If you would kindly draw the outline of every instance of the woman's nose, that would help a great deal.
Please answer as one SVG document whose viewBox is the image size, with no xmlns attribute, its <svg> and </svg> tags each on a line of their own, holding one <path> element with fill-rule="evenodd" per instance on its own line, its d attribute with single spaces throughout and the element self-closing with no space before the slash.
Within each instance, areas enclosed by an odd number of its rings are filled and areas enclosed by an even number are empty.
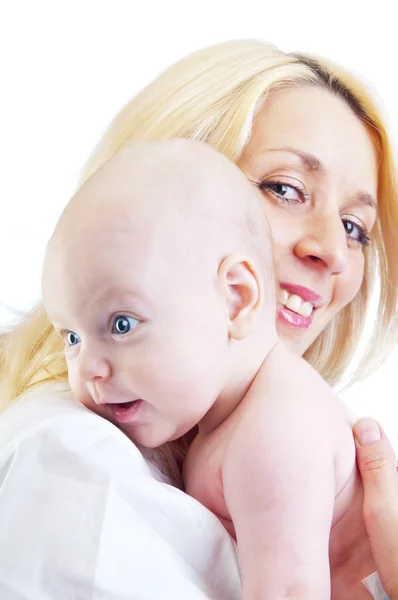
<svg viewBox="0 0 398 600">
<path fill-rule="evenodd" d="M 315 218 L 307 222 L 307 227 L 298 241 L 295 246 L 295 253 L 297 257 L 309 263 L 313 266 L 317 268 L 330 273 L 330 275 L 341 273 L 346 267 L 348 249 L 345 229 L 343 224 L 339 215 L 329 215 L 328 218 L 323 217 L 322 220 Z"/>
</svg>

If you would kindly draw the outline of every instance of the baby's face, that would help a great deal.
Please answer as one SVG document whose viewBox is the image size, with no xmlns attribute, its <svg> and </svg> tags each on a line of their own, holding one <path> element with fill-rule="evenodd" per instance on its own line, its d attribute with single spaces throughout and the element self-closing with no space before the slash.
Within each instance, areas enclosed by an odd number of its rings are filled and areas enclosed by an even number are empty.
<svg viewBox="0 0 398 600">
<path fill-rule="evenodd" d="M 173 237 L 171 228 L 165 234 L 160 227 L 133 224 L 124 214 L 102 217 L 98 213 L 88 235 L 83 227 L 70 236 L 65 232 L 49 249 L 43 276 L 43 297 L 48 314 L 64 344 L 71 389 L 81 403 L 122 428 L 132 440 L 151 448 L 180 436 L 200 421 L 216 399 L 224 385 L 227 366 L 228 328 L 224 304 L 216 286 L 216 266 L 213 274 L 197 265 L 192 269 L 193 256 L 186 260 L 180 228 Z"/>
<path fill-rule="evenodd" d="M 256 199 L 246 179 L 239 169 L 209 147 L 193 142 L 175 140 L 131 147 L 119 153 L 85 184 L 65 210 L 47 250 L 43 274 L 43 299 L 49 317 L 64 344 L 71 388 L 78 400 L 102 416 L 116 423 L 137 443 L 153 447 L 183 435 L 205 416 L 227 385 L 232 386 L 230 376 L 239 377 L 239 369 L 249 361 L 248 346 L 239 344 L 243 356 L 230 349 L 232 344 L 246 335 L 246 322 L 251 327 L 251 315 L 263 303 L 249 259 L 242 269 L 223 272 L 228 256 L 241 256 L 247 247 L 247 214 Z M 268 311 L 273 328 L 275 309 L 273 302 Z M 264 215 L 261 208 L 255 213 L 259 224 Z M 259 335 L 263 339 L 265 332 L 261 328 Z M 269 234 L 264 225 L 264 237 Z"/>
</svg>

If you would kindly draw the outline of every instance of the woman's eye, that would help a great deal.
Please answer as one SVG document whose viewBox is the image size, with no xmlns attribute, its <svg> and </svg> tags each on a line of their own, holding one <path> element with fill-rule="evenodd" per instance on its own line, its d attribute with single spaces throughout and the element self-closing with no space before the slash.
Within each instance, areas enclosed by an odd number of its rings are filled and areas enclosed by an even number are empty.
<svg viewBox="0 0 398 600">
<path fill-rule="evenodd" d="M 289 203 L 302 204 L 308 199 L 308 195 L 306 191 L 302 188 L 294 186 L 293 185 L 281 182 L 262 182 L 259 186 L 261 190 L 266 190 L 270 191 L 273 195 L 284 202 Z"/>
<path fill-rule="evenodd" d="M 364 247 L 368 246 L 370 242 L 370 238 L 368 233 L 364 226 L 349 219 L 342 219 L 343 225 L 346 232 L 348 238 L 361 246 Z"/>
<path fill-rule="evenodd" d="M 80 341 L 80 339 L 78 335 L 72 331 L 68 331 L 66 335 L 66 341 L 68 346 L 73 346 L 77 345 Z"/>
<path fill-rule="evenodd" d="M 139 320 L 128 316 L 120 315 L 114 319 L 112 330 L 112 332 L 118 335 L 123 335 L 129 332 L 135 328 L 139 324 Z"/>
</svg>

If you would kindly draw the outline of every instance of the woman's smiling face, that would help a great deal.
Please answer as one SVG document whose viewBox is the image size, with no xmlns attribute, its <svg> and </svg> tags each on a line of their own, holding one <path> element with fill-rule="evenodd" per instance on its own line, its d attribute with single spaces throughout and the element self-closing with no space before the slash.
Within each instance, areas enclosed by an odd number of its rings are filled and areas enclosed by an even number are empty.
<svg viewBox="0 0 398 600">
<path fill-rule="evenodd" d="M 360 289 L 364 273 L 364 248 L 368 243 L 377 213 L 377 153 L 372 139 L 365 125 L 344 101 L 321 88 L 305 87 L 275 92 L 267 102 L 254 123 L 252 136 L 237 164 L 252 182 L 257 185 L 262 196 L 272 234 L 276 277 L 278 288 L 277 328 L 282 339 L 298 353 L 303 354 L 335 315 L 353 299 Z"/>
</svg>

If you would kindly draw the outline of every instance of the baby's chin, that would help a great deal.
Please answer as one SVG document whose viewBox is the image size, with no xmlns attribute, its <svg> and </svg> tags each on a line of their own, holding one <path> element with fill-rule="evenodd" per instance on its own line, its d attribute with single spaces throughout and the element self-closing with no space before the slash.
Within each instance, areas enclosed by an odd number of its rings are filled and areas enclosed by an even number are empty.
<svg viewBox="0 0 398 600">
<path fill-rule="evenodd" d="M 117 424 L 117 425 L 133 443 L 137 446 L 150 449 L 158 448 L 169 442 L 173 441 L 181 437 L 174 432 L 176 431 L 157 431 L 155 427 L 151 426 L 151 424 L 142 424 L 138 426 L 133 426 L 126 423 L 125 425 Z"/>
</svg>

